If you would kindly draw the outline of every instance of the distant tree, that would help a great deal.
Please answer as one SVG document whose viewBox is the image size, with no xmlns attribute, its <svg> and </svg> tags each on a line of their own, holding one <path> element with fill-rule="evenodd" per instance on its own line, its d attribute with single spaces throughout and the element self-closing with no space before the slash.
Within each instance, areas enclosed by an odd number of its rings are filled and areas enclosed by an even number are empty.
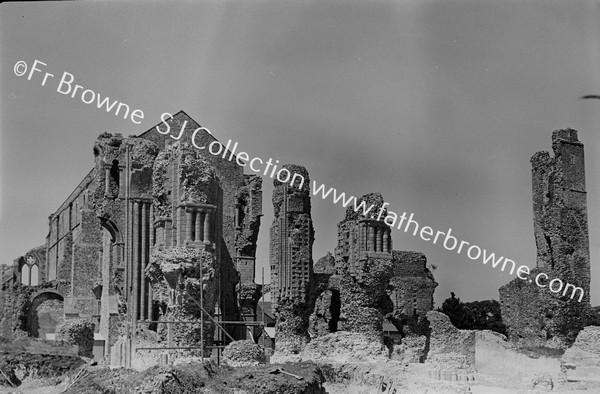
<svg viewBox="0 0 600 394">
<path fill-rule="evenodd" d="M 451 292 L 451 297 L 445 300 L 442 305 L 438 310 L 448 315 L 453 325 L 460 329 L 464 329 L 491 330 L 506 335 L 506 327 L 502 322 L 500 305 L 498 301 L 494 300 L 474 301 L 475 302 L 464 303 L 457 297 L 454 292 Z"/>
<path fill-rule="evenodd" d="M 600 306 L 596 306 L 591 308 L 590 313 L 588 325 L 599 326 L 600 326 Z"/>
</svg>

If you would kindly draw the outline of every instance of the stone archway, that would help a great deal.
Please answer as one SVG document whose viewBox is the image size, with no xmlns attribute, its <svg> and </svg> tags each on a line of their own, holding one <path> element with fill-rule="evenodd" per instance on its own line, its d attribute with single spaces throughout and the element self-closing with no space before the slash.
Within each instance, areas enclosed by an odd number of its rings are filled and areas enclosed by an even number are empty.
<svg viewBox="0 0 600 394">
<path fill-rule="evenodd" d="M 29 335 L 36 338 L 54 340 L 57 326 L 64 321 L 64 298 L 59 294 L 55 292 L 43 292 L 33 297 L 29 317 Z"/>
</svg>

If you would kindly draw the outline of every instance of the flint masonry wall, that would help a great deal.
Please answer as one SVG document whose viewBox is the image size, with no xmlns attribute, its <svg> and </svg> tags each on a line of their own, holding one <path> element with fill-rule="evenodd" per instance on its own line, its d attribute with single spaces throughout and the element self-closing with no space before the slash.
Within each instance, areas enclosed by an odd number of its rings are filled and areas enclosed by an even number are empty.
<svg viewBox="0 0 600 394">
<path fill-rule="evenodd" d="M 534 232 L 537 250 L 537 267 L 551 269 L 558 273 L 562 279 L 583 287 L 585 291 L 582 301 L 589 304 L 590 275 L 589 244 L 585 179 L 584 146 L 579 141 L 575 130 L 568 129 L 552 132 L 553 159 L 547 152 L 539 152 L 531 158 L 533 186 Z"/>
<path fill-rule="evenodd" d="M 393 305 L 386 292 L 393 269 L 391 230 L 383 221 L 379 221 L 355 212 L 352 207 L 347 207 L 345 218 L 338 224 L 338 246 L 335 251 L 335 260 L 336 274 L 339 278 L 340 312 L 338 328 L 345 331 L 360 333 L 373 342 L 382 342 L 383 338 L 382 326 L 383 322 L 383 316 L 393 310 Z M 357 203 L 364 201 L 367 205 L 374 204 L 373 212 L 378 211 L 383 204 L 383 197 L 378 193 L 371 193 L 360 198 Z"/>
<path fill-rule="evenodd" d="M 152 248 L 196 247 L 203 234 L 211 235 L 212 254 L 216 262 L 209 276 L 214 286 L 205 291 L 216 293 L 206 295 L 207 302 L 217 297 L 222 320 L 236 320 L 240 319 L 238 293 L 241 279 L 249 284 L 253 283 L 256 243 L 260 221 L 262 192 L 260 177 L 245 175 L 235 159 L 228 160 L 191 147 L 191 136 L 200 126 L 181 110 L 167 121 L 170 132 L 160 134 L 155 127 L 140 135 L 126 138 L 119 134 L 101 133 L 94 145 L 94 167 L 49 219 L 49 232 L 44 252 L 47 257 L 40 268 L 40 281 L 53 284 L 51 289 L 64 297 L 64 310 L 66 318 L 100 316 L 100 334 L 106 339 L 108 349 L 120 332 L 118 314 L 127 314 L 137 319 L 151 319 L 158 315 L 158 302 L 153 296 L 149 278 L 146 274 Z M 157 155 L 174 144 L 183 129 L 179 143 L 194 154 L 171 158 L 177 163 L 154 163 Z M 176 185 L 155 191 L 154 172 L 164 174 L 166 180 L 175 181 Z M 196 135 L 195 143 L 207 146 L 216 139 L 205 130 Z M 207 231 L 196 225 L 209 214 L 203 211 L 205 203 L 211 206 L 211 221 Z M 211 180 L 204 179 L 205 173 L 194 170 L 199 159 L 211 172 Z M 228 329 L 233 335 L 244 330 L 236 326 Z M 207 193 L 215 197 L 204 202 L 202 193 Z M 154 194 L 163 199 L 160 204 L 155 204 Z M 167 127 L 162 121 L 158 126 L 164 131 Z"/>
<path fill-rule="evenodd" d="M 435 280 L 432 273 L 427 267 L 427 258 L 422 252 L 400 251 L 393 251 L 394 270 L 390 282 L 391 291 L 390 296 L 394 305 L 394 310 L 389 318 L 404 335 L 426 335 L 428 330 L 426 314 L 433 309 L 433 294 L 438 284 Z"/>
<path fill-rule="evenodd" d="M 419 252 L 401 251 L 392 251 L 391 229 L 383 222 L 366 217 L 348 207 L 345 219 L 338 224 L 338 245 L 335 251 L 335 257 L 328 253 L 316 263 L 313 290 L 314 307 L 310 319 L 310 330 L 312 336 L 322 336 L 340 330 L 346 330 L 363 333 L 377 341 L 381 340 L 383 316 L 387 317 L 397 328 L 402 335 L 425 335 L 428 331 L 425 314 L 433 308 L 433 294 L 437 284 L 426 265 L 427 261 L 425 255 Z M 371 212 L 376 212 L 383 203 L 383 197 L 378 193 L 370 193 L 358 200 L 375 205 Z"/>
<path fill-rule="evenodd" d="M 298 174 L 304 176 L 304 183 L 300 190 L 298 180 L 292 185 L 274 180 L 273 202 L 275 215 L 270 232 L 270 252 L 272 305 L 276 319 L 276 352 L 283 355 L 298 354 L 309 340 L 308 333 L 308 322 L 311 311 L 310 304 L 311 286 L 313 275 L 312 247 L 314 240 L 314 232 L 311 215 L 310 186 L 309 174 L 303 166 L 289 165 L 282 166 L 292 174 Z"/>
<path fill-rule="evenodd" d="M 553 157 L 547 152 L 538 152 L 531 158 L 532 168 L 534 231 L 537 250 L 537 266 L 530 275 L 532 279 L 539 273 L 546 273 L 550 279 L 559 278 L 565 284 L 570 283 L 584 290 L 579 303 L 580 291 L 571 299 L 572 288 L 560 289 L 558 283 L 554 283 L 554 293 L 548 287 L 540 288 L 533 283 L 516 279 L 499 289 L 503 320 L 507 327 L 510 340 L 525 346 L 545 346 L 565 348 L 574 341 L 578 332 L 587 324 L 589 309 L 590 269 L 585 180 L 584 150 L 575 130 L 567 129 L 554 131 L 552 137 Z"/>
<path fill-rule="evenodd" d="M 248 181 L 242 167 L 236 163 L 235 156 L 229 161 L 229 150 L 224 149 L 224 153 L 220 155 L 213 155 L 207 152 L 208 148 L 200 151 L 203 158 L 214 171 L 219 183 L 221 198 L 220 216 L 215 226 L 215 230 L 220 239 L 220 245 L 217 251 L 219 262 L 220 294 L 219 309 L 223 320 L 239 320 L 240 314 L 237 294 L 240 278 L 239 274 L 236 268 L 236 257 L 240 255 L 246 257 L 245 261 L 255 265 L 255 252 L 251 245 L 249 252 L 246 244 L 244 252 L 239 252 L 236 243 L 239 238 L 236 220 L 239 204 L 238 194 Z M 167 121 L 171 133 L 161 134 L 154 127 L 139 136 L 154 143 L 162 149 L 176 142 L 175 137 L 179 136 L 181 129 L 185 129 L 179 141 L 191 145 L 193 132 L 201 126 L 184 112 L 180 111 Z M 216 138 L 207 132 L 203 130 L 196 134 L 195 145 L 208 147 Z M 256 209 L 262 197 L 261 193 L 254 193 L 249 201 Z M 231 333 L 238 337 L 245 331 L 238 326 L 227 328 Z M 156 126 L 163 132 L 167 131 L 167 126 L 161 122 Z M 172 229 L 177 227 L 177 218 L 173 218 Z M 250 216 L 263 214 L 255 210 Z M 253 224 L 251 232 L 258 231 L 257 227 Z M 248 240 L 255 245 L 251 235 Z M 226 142 L 222 141 L 225 147 Z"/>
</svg>

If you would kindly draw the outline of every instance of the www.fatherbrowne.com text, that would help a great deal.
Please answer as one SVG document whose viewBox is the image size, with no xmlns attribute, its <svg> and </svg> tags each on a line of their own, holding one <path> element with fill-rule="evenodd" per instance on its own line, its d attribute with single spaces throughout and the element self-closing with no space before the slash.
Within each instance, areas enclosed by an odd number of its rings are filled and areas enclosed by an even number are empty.
<svg viewBox="0 0 600 394">
<path fill-rule="evenodd" d="M 408 233 L 411 229 L 412 235 L 434 244 L 440 243 L 447 250 L 465 254 L 472 261 L 480 260 L 485 266 L 489 263 L 494 269 L 501 264 L 502 273 L 508 265 L 512 276 L 516 272 L 517 278 L 533 283 L 542 288 L 547 288 L 554 293 L 562 292 L 563 297 L 570 292 L 571 300 L 579 293 L 579 302 L 584 298 L 584 290 L 569 283 L 565 283 L 557 277 L 548 282 L 549 276 L 544 273 L 537 274 L 533 280 L 530 276 L 530 268 L 525 265 L 519 265 L 513 260 L 500 255 L 497 259 L 495 254 L 466 241 L 457 239 L 450 228 L 446 231 L 435 231 L 431 226 L 422 226 L 414 219 L 415 214 L 403 212 L 400 216 L 388 209 L 383 220 L 389 226 Z M 305 179 L 301 174 L 292 173 L 285 168 L 278 169 L 279 160 L 269 159 L 265 161 L 257 157 L 251 158 L 248 153 L 241 151 L 236 153 L 239 143 L 230 141 L 224 146 L 216 140 L 207 145 L 209 153 L 230 161 L 235 157 L 236 163 L 243 167 L 247 166 L 253 171 L 299 188 L 304 187 Z M 136 124 L 140 124 L 145 114 L 139 109 L 130 110 L 130 106 L 122 102 L 115 100 L 75 83 L 74 75 L 64 71 L 57 86 L 56 91 L 61 94 L 80 99 L 84 104 L 95 105 L 109 113 L 114 111 L 114 115 L 129 119 Z M 318 185 L 313 179 L 311 191 L 313 196 L 320 195 L 324 200 L 330 196 L 335 204 L 341 204 L 345 208 L 351 204 L 355 212 L 362 211 L 363 215 L 381 220 L 389 203 L 384 202 L 378 211 L 373 213 L 374 205 L 367 206 L 365 201 L 358 202 L 355 196 L 346 197 L 346 192 L 339 193 L 332 187 L 327 188 L 324 184 Z M 27 80 L 31 81 L 34 76 L 39 74 L 41 86 L 46 86 L 47 82 L 53 80 L 55 75 L 49 72 L 42 73 L 42 68 L 48 65 L 36 59 L 30 69 L 26 61 L 21 60 L 16 62 L 13 68 L 14 74 L 20 77 L 27 75 Z M 158 125 L 155 130 L 162 134 L 171 134 L 170 126 L 165 120 L 173 116 L 165 112 L 160 118 L 167 128 L 161 130 Z M 207 148 L 196 143 L 197 133 L 202 130 L 212 134 L 207 128 L 200 127 L 193 131 L 191 140 L 195 148 L 202 150 Z M 177 136 L 169 136 L 178 141 L 185 131 L 186 122 L 181 128 Z"/>
<path fill-rule="evenodd" d="M 311 191 L 313 196 L 320 195 L 324 200 L 331 197 L 334 204 L 340 204 L 345 208 L 351 205 L 354 212 L 361 212 L 364 216 L 383 220 L 385 224 L 426 241 L 441 245 L 446 249 L 466 256 L 473 261 L 480 261 L 485 265 L 489 264 L 494 268 L 501 266 L 500 271 L 504 272 L 508 265 L 510 276 L 515 274 L 519 279 L 533 283 L 542 288 L 547 288 L 554 293 L 562 292 L 563 297 L 569 293 L 572 300 L 578 294 L 580 303 L 584 296 L 584 289 L 565 282 L 558 278 L 550 279 L 546 273 L 539 273 L 532 279 L 530 275 L 530 268 L 526 265 L 519 265 L 513 260 L 502 256 L 496 257 L 496 254 L 469 242 L 459 239 L 452 234 L 452 227 L 445 231 L 437 231 L 429 226 L 421 226 L 415 219 L 414 213 L 403 212 L 401 216 L 385 208 L 391 205 L 385 201 L 378 210 L 373 204 L 368 206 L 364 200 L 359 203 L 356 197 L 351 195 L 347 197 L 345 192 L 340 193 L 333 187 L 328 187 L 313 180 Z M 215 140 L 208 145 L 209 154 L 231 161 L 235 158 L 237 164 L 243 167 L 248 166 L 252 171 L 302 189 L 306 179 L 300 174 L 291 172 L 285 168 L 278 169 L 279 160 L 269 159 L 265 161 L 257 157 L 251 158 L 249 154 L 243 151 L 237 152 L 238 144 L 229 139 L 225 146 Z M 166 119 L 173 116 L 168 113 L 164 113 L 161 118 L 166 127 L 161 130 L 157 125 L 156 130 L 162 134 L 170 134 L 171 130 Z M 196 149 L 205 150 L 207 146 L 200 146 L 195 142 L 197 133 L 202 130 L 212 134 L 209 130 L 203 127 L 199 127 L 192 133 L 192 143 Z M 185 127 L 184 123 L 177 136 L 169 135 L 174 139 L 179 140 L 183 134 Z"/>
</svg>

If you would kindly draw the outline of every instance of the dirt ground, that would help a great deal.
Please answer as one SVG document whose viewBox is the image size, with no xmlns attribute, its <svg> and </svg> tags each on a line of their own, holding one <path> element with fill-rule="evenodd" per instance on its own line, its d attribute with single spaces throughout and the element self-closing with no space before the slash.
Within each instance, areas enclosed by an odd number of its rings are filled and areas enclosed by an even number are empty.
<svg viewBox="0 0 600 394">
<path fill-rule="evenodd" d="M 268 365 L 244 368 L 217 367 L 213 365 L 192 363 L 173 367 L 154 367 L 142 372 L 122 369 L 111 369 L 103 367 L 85 367 L 76 380 L 74 374 L 66 379 L 54 381 L 54 385 L 49 385 L 50 381 L 42 379 L 25 379 L 23 385 L 15 388 L 4 387 L 0 390 L 0 394 L 16 393 L 27 394 L 53 394 L 63 392 L 67 394 L 156 393 L 208 393 L 223 394 L 227 393 L 246 394 L 323 394 L 327 392 L 322 388 L 323 376 L 318 367 L 309 363 L 277 365 Z M 269 373 L 278 367 L 301 377 L 300 379 L 281 373 Z"/>
<path fill-rule="evenodd" d="M 415 393 L 440 394 L 530 394 L 521 382 L 509 382 L 506 376 L 488 376 L 478 374 L 475 382 L 467 383 L 437 381 L 422 377 L 410 368 L 405 368 L 395 363 L 367 363 L 326 365 L 318 366 L 312 363 L 267 364 L 255 367 L 232 368 L 208 363 L 192 363 L 166 367 L 155 366 L 141 372 L 89 365 L 80 357 L 73 355 L 72 349 L 40 343 L 22 341 L 10 345 L 0 343 L 0 394 L 75 394 L 148 393 L 281 394 L 411 394 Z M 556 384 L 551 393 L 576 394 L 600 393 L 600 386 L 591 388 L 583 384 L 572 383 L 568 384 Z M 277 369 L 281 369 L 302 378 L 298 379 L 286 373 L 270 373 Z"/>
</svg>

